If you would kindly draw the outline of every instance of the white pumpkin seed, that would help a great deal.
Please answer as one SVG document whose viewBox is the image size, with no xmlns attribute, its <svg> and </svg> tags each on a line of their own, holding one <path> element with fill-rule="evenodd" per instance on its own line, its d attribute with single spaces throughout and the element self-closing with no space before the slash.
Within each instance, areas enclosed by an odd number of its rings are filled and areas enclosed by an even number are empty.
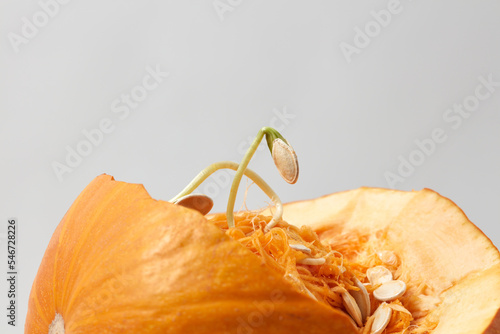
<svg viewBox="0 0 500 334">
<path fill-rule="evenodd" d="M 381 259 L 380 260 L 386 264 L 394 266 L 397 266 L 398 262 L 398 259 L 394 252 L 386 250 L 381 251 L 377 252 L 377 256 Z"/>
<path fill-rule="evenodd" d="M 368 293 L 364 285 L 355 277 L 353 278 L 354 282 L 356 286 L 361 290 L 357 291 L 353 290 L 349 292 L 354 298 L 361 312 L 362 318 L 362 322 L 364 323 L 369 315 L 370 311 L 370 298 Z"/>
<path fill-rule="evenodd" d="M 182 197 L 175 201 L 174 204 L 175 204 L 195 210 L 199 212 L 203 215 L 209 213 L 213 206 L 213 200 L 209 197 L 203 194 L 189 194 Z"/>
<path fill-rule="evenodd" d="M 275 164 L 280 174 L 287 183 L 293 184 L 297 181 L 299 173 L 299 168 L 297 156 L 295 152 L 291 146 L 279 138 L 273 140 L 272 156 Z"/>
<path fill-rule="evenodd" d="M 289 247 L 296 250 L 301 251 L 305 253 L 309 254 L 311 253 L 311 249 L 302 244 L 289 244 Z"/>
<path fill-rule="evenodd" d="M 346 291 L 345 291 L 343 292 L 342 293 L 343 303 L 347 311 L 359 327 L 363 325 L 361 312 L 353 296 Z"/>
<path fill-rule="evenodd" d="M 403 281 L 399 280 L 396 280 L 384 283 L 380 287 L 373 291 L 373 295 L 377 300 L 386 302 L 388 301 L 392 301 L 404 295 L 406 291 L 406 285 Z"/>
<path fill-rule="evenodd" d="M 369 268 L 366 273 L 368 279 L 372 285 L 376 285 L 385 283 L 393 280 L 393 276 L 390 270 L 382 266 L 374 266 L 376 267 Z"/>
<path fill-rule="evenodd" d="M 325 263 L 326 262 L 325 258 L 304 258 L 304 259 L 297 261 L 297 263 L 307 265 L 321 265 Z"/>
<path fill-rule="evenodd" d="M 392 314 L 392 310 L 388 305 L 388 304 L 384 302 L 384 303 L 380 304 L 380 305 L 374 313 L 374 320 L 372 324 L 370 333 L 373 334 L 380 334 L 384 331 L 388 324 L 391 318 Z"/>
</svg>

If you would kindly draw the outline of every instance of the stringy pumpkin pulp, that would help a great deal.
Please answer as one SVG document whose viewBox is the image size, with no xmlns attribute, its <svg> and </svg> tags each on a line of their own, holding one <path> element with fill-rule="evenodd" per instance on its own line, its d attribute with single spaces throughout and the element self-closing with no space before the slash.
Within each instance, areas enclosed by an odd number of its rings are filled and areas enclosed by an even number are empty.
<svg viewBox="0 0 500 334">
<path fill-rule="evenodd" d="M 266 233 L 264 229 L 272 217 L 249 212 L 235 216 L 235 227 L 229 229 L 225 214 L 213 214 L 209 220 L 231 237 L 260 257 L 266 266 L 282 275 L 284 280 L 300 292 L 320 302 L 348 313 L 343 303 L 342 292 L 360 290 L 353 281 L 354 276 L 363 283 L 368 283 L 366 272 L 369 268 L 380 265 L 388 268 L 396 279 L 404 279 L 404 270 L 397 255 L 391 251 L 383 249 L 383 230 L 374 239 L 367 235 L 344 234 L 327 244 L 321 242 L 317 234 L 308 226 L 297 227 L 282 221 Z M 393 313 L 384 333 L 389 334 L 429 334 L 437 325 L 437 321 L 430 321 L 422 319 L 428 313 L 418 309 L 420 300 L 418 295 L 406 295 L 389 303 Z M 366 285 L 371 301 L 370 315 L 360 333 L 370 333 L 370 325 L 373 320 L 373 313 L 381 303 L 371 296 L 371 292 L 379 286 Z M 300 263 L 307 258 L 324 258 L 325 262 L 319 265 L 310 265 Z M 290 247 L 290 243 L 303 245 L 311 250 L 310 254 Z M 426 288 L 423 281 L 417 290 L 422 291 Z"/>
</svg>

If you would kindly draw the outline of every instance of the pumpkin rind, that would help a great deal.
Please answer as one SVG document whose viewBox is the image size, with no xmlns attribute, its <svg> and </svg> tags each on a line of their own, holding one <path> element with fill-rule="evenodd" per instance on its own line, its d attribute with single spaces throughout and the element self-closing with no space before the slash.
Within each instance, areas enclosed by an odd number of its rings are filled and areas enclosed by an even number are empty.
<svg viewBox="0 0 500 334">
<path fill-rule="evenodd" d="M 48 334 L 48 328 L 56 313 L 61 314 L 65 321 L 65 334 L 98 333 L 304 333 L 357 333 L 349 317 L 340 311 L 329 308 L 297 292 L 277 274 L 264 267 L 260 259 L 209 222 L 198 212 L 165 202 L 151 199 L 142 186 L 114 181 L 110 175 L 100 175 L 79 196 L 56 229 L 43 258 L 31 291 L 25 328 L 25 334 Z"/>
</svg>

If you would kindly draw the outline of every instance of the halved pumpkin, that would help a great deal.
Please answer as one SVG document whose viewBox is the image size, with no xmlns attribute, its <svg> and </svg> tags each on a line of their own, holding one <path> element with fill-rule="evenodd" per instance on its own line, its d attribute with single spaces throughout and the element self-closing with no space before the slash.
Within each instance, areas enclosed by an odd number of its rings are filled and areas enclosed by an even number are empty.
<svg viewBox="0 0 500 334">
<path fill-rule="evenodd" d="M 56 229 L 44 256 L 30 294 L 25 334 L 133 333 L 359 333 L 359 329 L 345 311 L 315 300 L 284 279 L 282 275 L 214 222 L 217 216 L 205 217 L 195 211 L 166 202 L 152 199 L 142 185 L 119 182 L 107 175 L 102 175 L 93 180 L 76 200 Z M 362 188 L 313 200 L 286 204 L 284 220 L 291 224 L 311 226 L 324 243 L 331 243 L 331 248 L 341 247 L 347 260 L 354 264 L 370 251 L 390 251 L 398 257 L 397 275 L 407 283 L 407 292 L 401 300 L 414 317 L 410 332 L 418 332 L 418 328 L 434 328 L 428 333 L 498 333 L 500 329 L 500 254 L 488 239 L 465 216 L 452 202 L 429 190 L 406 192 L 378 189 Z"/>
</svg>

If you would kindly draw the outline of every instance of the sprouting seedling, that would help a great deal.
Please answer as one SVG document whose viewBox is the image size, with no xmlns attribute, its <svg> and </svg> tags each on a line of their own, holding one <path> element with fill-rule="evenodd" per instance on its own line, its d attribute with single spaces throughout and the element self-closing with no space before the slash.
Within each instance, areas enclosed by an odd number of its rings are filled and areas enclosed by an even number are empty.
<svg viewBox="0 0 500 334">
<path fill-rule="evenodd" d="M 258 147 L 264 136 L 266 136 L 267 143 L 274 160 L 275 164 L 283 178 L 289 183 L 293 184 L 297 181 L 299 170 L 297 157 L 294 150 L 278 131 L 269 127 L 262 127 L 259 131 L 257 135 L 242 160 L 234 177 L 229 196 L 226 215 L 229 228 L 234 226 L 234 217 L 233 212 L 237 193 L 241 179 L 251 159 Z M 267 229 L 276 224 L 282 219 L 280 215 L 279 220 L 273 219 L 268 225 Z"/>
<path fill-rule="evenodd" d="M 212 174 L 221 169 L 231 169 L 235 171 L 239 168 L 239 164 L 231 161 L 223 161 L 212 164 L 200 172 L 181 192 L 169 201 L 170 202 L 176 204 L 181 204 L 180 201 L 185 198 L 189 198 L 190 194 L 204 181 Z M 283 209 L 282 203 L 278 196 L 268 184 L 255 172 L 247 168 L 243 173 L 262 189 L 267 196 L 272 200 L 276 208 L 276 211 L 273 216 L 273 220 L 267 225 L 271 227 L 271 222 L 281 220 Z M 198 194 L 192 196 L 204 196 L 208 197 L 209 196 Z M 197 209 L 192 206 L 187 206 L 193 209 Z"/>
<path fill-rule="evenodd" d="M 292 184 L 297 181 L 299 172 L 298 161 L 295 152 L 288 142 L 279 132 L 272 128 L 268 127 L 261 128 L 256 137 L 247 151 L 240 164 L 228 161 L 215 163 L 206 168 L 193 179 L 190 184 L 171 200 L 172 203 L 177 203 L 195 189 L 209 176 L 219 169 L 226 168 L 232 169 L 236 171 L 231 188 L 226 213 L 228 227 L 234 227 L 234 217 L 233 212 L 237 193 L 242 176 L 246 175 L 260 187 L 271 199 L 276 206 L 276 210 L 271 221 L 270 221 L 264 230 L 268 231 L 278 223 L 282 218 L 283 209 L 280 199 L 270 187 L 258 174 L 247 168 L 248 164 L 265 135 L 267 143 L 275 164 L 280 174 L 288 183 Z M 204 195 L 197 195 L 196 199 L 208 202 Z M 202 212 L 199 208 L 193 207 L 193 203 L 189 203 L 190 207 Z"/>
</svg>

